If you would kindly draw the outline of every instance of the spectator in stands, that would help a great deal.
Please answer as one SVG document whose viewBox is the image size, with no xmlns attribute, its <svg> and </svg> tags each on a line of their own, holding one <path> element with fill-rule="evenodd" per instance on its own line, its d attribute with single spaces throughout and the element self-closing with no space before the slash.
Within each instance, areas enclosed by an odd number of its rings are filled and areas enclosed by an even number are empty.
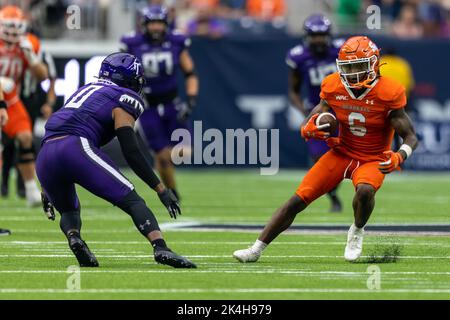
<svg viewBox="0 0 450 320">
<path fill-rule="evenodd" d="M 197 13 L 195 19 L 190 22 L 187 27 L 187 34 L 192 35 L 204 36 L 214 38 L 218 38 L 222 36 L 227 33 L 226 25 L 223 22 L 216 14 L 215 8 L 201 8 Z"/>
<path fill-rule="evenodd" d="M 222 13 L 223 11 L 225 17 L 230 19 L 234 19 L 242 17 L 246 15 L 246 0 L 221 0 L 222 9 Z"/>
<path fill-rule="evenodd" d="M 418 15 L 422 23 L 424 32 L 424 36 L 429 37 L 436 37 L 441 35 L 441 27 L 444 21 L 443 22 L 442 8 L 438 3 L 429 1 L 422 1 L 418 6 Z"/>
<path fill-rule="evenodd" d="M 407 4 L 402 7 L 399 16 L 395 21 L 392 27 L 392 32 L 394 36 L 405 39 L 411 39 L 418 38 L 422 37 L 424 32 L 423 27 L 418 20 L 417 15 L 416 9 L 413 5 Z"/>
<path fill-rule="evenodd" d="M 246 6 L 247 10 L 247 14 L 251 17 L 262 20 L 266 21 L 270 21 L 274 19 L 284 17 L 285 13 L 285 4 L 284 0 L 247 0 L 247 4 Z"/>
</svg>

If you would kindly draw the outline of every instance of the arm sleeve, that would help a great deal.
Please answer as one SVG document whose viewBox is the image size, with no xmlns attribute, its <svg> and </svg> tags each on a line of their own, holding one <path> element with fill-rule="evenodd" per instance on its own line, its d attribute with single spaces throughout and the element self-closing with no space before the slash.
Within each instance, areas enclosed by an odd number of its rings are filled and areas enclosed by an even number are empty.
<svg viewBox="0 0 450 320">
<path fill-rule="evenodd" d="M 122 152 L 125 158 L 131 169 L 135 172 L 137 176 L 149 186 L 153 189 L 161 182 L 154 172 L 150 164 L 147 160 L 142 151 L 139 147 L 137 139 L 133 128 L 129 126 L 125 126 L 117 129 L 116 134 L 120 144 Z"/>
</svg>

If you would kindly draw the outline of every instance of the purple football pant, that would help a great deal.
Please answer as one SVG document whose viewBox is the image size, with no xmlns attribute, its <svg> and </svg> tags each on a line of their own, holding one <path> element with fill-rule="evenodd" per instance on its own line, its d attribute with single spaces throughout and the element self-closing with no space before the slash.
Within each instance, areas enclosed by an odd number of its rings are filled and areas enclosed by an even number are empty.
<svg viewBox="0 0 450 320">
<path fill-rule="evenodd" d="M 325 141 L 313 139 L 309 139 L 306 143 L 307 143 L 308 151 L 310 155 L 313 159 L 317 159 L 330 150 L 330 149 Z"/>
<path fill-rule="evenodd" d="M 153 151 L 157 153 L 168 147 L 172 147 L 178 143 L 178 141 L 171 141 L 171 134 L 177 129 L 185 129 L 190 130 L 189 122 L 182 122 L 178 121 L 177 116 L 178 113 L 175 102 L 158 107 L 152 107 L 144 111 L 139 119 L 141 130 L 145 137 L 148 145 Z"/>
<path fill-rule="evenodd" d="M 60 139 L 48 141 L 42 146 L 36 162 L 36 170 L 38 178 L 44 191 L 56 209 L 60 212 L 74 211 L 79 209 L 79 202 L 75 188 L 75 183 L 86 189 L 97 196 L 106 200 L 115 205 L 119 202 L 135 188 L 120 172 L 117 167 L 109 157 L 101 150 L 91 145 L 88 139 L 74 136 L 67 136 Z"/>
</svg>

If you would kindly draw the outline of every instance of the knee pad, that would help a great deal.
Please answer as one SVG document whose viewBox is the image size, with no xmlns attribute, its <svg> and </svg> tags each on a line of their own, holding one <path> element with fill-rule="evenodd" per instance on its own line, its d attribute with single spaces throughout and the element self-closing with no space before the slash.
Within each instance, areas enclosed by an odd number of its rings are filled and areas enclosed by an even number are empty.
<svg viewBox="0 0 450 320">
<path fill-rule="evenodd" d="M 30 163 L 35 161 L 35 149 L 33 145 L 32 147 L 28 148 L 19 147 L 19 155 L 18 153 L 19 158 L 18 162 L 21 164 L 25 164 Z"/>
</svg>

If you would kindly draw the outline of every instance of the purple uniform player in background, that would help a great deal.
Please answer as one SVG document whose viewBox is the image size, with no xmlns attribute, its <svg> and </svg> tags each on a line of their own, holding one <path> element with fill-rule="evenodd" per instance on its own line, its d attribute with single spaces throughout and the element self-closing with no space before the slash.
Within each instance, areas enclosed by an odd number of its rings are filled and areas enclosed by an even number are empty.
<svg viewBox="0 0 450 320">
<path fill-rule="evenodd" d="M 198 89 L 198 79 L 194 71 L 194 64 L 187 50 L 190 44 L 190 39 L 175 31 L 169 31 L 168 18 L 168 13 L 166 8 L 159 6 L 150 6 L 142 10 L 142 29 L 135 33 L 122 37 L 121 42 L 123 51 L 133 54 L 141 60 L 144 67 L 146 81 L 144 92 L 147 107 L 139 120 L 140 126 L 149 146 L 155 153 L 155 165 L 165 185 L 173 191 L 179 199 L 174 176 L 174 168 L 171 158 L 171 152 L 175 142 L 171 141 L 172 132 L 179 128 L 190 129 L 187 120 L 196 104 Z M 180 69 L 184 73 L 186 81 L 187 103 L 182 103 L 178 97 L 178 79 L 177 74 Z M 186 146 L 184 152 L 188 152 L 190 146 Z"/>
<path fill-rule="evenodd" d="M 306 117 L 310 112 L 320 101 L 320 93 L 322 80 L 328 75 L 337 71 L 336 66 L 336 59 L 338 55 L 339 49 L 343 42 L 339 40 L 331 41 L 331 23 L 328 18 L 318 13 L 307 18 L 304 23 L 304 28 L 305 34 L 304 41 L 304 45 L 299 45 L 290 50 L 285 61 L 289 67 L 289 98 L 293 105 Z M 315 162 L 330 149 L 324 141 L 311 139 L 307 142 L 308 150 L 314 162 Z M 342 206 L 335 189 L 328 194 L 332 202 L 331 212 L 338 212 L 342 211 Z M 307 99 L 303 101 L 300 93 L 303 84 L 307 93 Z"/>
<path fill-rule="evenodd" d="M 100 148 L 117 136 L 124 156 L 133 171 L 148 185 L 156 191 L 161 201 L 174 219 L 180 211 L 175 195 L 160 182 L 139 148 L 133 125 L 145 108 L 140 95 L 144 83 L 143 68 L 136 56 L 124 53 L 115 53 L 107 57 L 102 63 L 98 81 L 81 87 L 68 99 L 63 108 L 51 116 L 46 125 L 46 131 L 37 161 L 37 174 L 43 189 L 42 197 L 44 210 L 50 219 L 55 219 L 53 207 L 61 214 L 60 226 L 68 240 L 71 249 L 82 267 L 98 267 L 98 262 L 81 237 L 80 203 L 75 188 L 75 183 L 123 210 L 130 215 L 137 228 L 151 243 L 154 249 L 154 257 L 157 262 L 175 267 L 191 268 L 196 266 L 185 258 L 177 255 L 170 250 L 163 239 L 156 219 L 141 197 L 137 194 L 133 185 L 119 170 L 115 164 Z"/>
</svg>

